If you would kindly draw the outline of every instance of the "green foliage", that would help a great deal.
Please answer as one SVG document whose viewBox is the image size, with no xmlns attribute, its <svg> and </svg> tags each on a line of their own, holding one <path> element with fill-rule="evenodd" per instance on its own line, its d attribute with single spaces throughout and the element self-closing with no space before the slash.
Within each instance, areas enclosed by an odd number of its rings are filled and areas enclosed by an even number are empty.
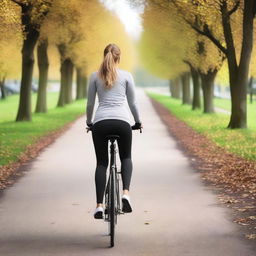
<svg viewBox="0 0 256 256">
<path fill-rule="evenodd" d="M 234 153 L 247 159 L 256 160 L 256 124 L 250 128 L 246 129 L 235 129 L 231 130 L 226 128 L 226 124 L 229 119 L 229 115 L 220 113 L 208 114 L 204 114 L 199 110 L 191 111 L 191 106 L 187 105 L 181 105 L 181 101 L 176 99 L 171 98 L 168 96 L 150 93 L 148 95 L 162 104 L 168 109 L 178 118 L 183 121 L 195 130 L 207 136 L 211 140 L 215 142 L 216 144 L 225 148 L 230 152 Z M 248 117 L 250 123 L 255 122 L 253 119 L 253 114 Z M 227 104 L 227 102 L 225 103 L 221 102 L 221 104 Z"/>
<path fill-rule="evenodd" d="M 48 93 L 48 102 L 49 110 L 47 114 L 41 113 L 33 114 L 33 122 L 13 122 L 13 115 L 15 115 L 16 110 L 16 106 L 18 103 L 18 95 L 8 97 L 6 100 L 0 103 L 0 108 L 5 111 L 0 111 L 5 115 L 1 115 L 0 126 L 0 165 L 4 165 L 16 161 L 20 155 L 26 148 L 28 146 L 36 142 L 40 136 L 44 135 L 52 131 L 56 130 L 60 128 L 64 125 L 70 122 L 85 112 L 85 101 L 84 99 L 73 102 L 73 103 L 61 108 L 56 108 L 57 97 L 57 93 Z M 35 105 L 35 101 L 36 93 L 33 96 L 33 105 Z"/>
</svg>

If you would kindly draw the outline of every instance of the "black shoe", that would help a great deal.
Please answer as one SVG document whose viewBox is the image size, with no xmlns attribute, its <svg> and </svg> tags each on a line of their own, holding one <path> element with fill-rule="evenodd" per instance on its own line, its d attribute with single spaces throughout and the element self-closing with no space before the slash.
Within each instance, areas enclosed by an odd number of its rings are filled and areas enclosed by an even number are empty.
<svg viewBox="0 0 256 256">
<path fill-rule="evenodd" d="M 124 213 L 128 213 L 132 212 L 132 209 L 130 204 L 129 197 L 125 195 L 122 197 L 122 210 Z"/>
</svg>

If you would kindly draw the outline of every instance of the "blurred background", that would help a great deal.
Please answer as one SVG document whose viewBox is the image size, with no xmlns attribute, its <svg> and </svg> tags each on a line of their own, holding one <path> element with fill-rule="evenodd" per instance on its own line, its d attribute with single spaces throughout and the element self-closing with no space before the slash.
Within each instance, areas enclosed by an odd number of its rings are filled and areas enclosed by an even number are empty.
<svg viewBox="0 0 256 256">
<path fill-rule="evenodd" d="M 181 111 L 179 117 L 186 121 L 184 115 L 186 111 L 192 115 L 195 129 L 206 132 L 216 142 L 234 152 L 251 159 L 255 159 L 255 151 L 256 111 L 255 104 L 256 82 L 255 77 L 256 73 L 255 26 L 254 28 L 255 6 L 254 1 L 231 0 L 214 1 L 210 0 L 204 1 L 130 0 L 0 0 L 0 87 L 1 164 L 5 165 L 18 159 L 19 153 L 40 136 L 60 127 L 85 112 L 88 79 L 91 73 L 98 70 L 102 60 L 104 47 L 111 42 L 117 44 L 121 50 L 120 68 L 130 71 L 134 77 L 136 86 L 144 88 L 149 96 L 159 100 L 167 99 L 177 105 Z M 230 130 L 235 130 L 234 135 L 239 141 L 230 146 L 232 139 L 224 140 L 227 135 L 226 126 Z M 205 127 L 199 127 L 200 120 L 205 123 Z M 206 129 L 213 127 L 212 132 Z M 246 146 L 241 149 L 241 144 Z"/>
</svg>

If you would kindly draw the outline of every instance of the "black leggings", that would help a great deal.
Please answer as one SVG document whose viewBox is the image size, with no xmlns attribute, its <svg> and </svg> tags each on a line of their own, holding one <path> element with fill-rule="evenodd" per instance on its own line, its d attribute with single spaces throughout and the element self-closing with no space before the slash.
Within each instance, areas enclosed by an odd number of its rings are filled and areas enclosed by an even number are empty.
<svg viewBox="0 0 256 256">
<path fill-rule="evenodd" d="M 97 203 L 102 203 L 106 184 L 106 173 L 108 165 L 108 142 L 106 138 L 107 135 L 119 135 L 120 138 L 117 140 L 119 152 L 121 163 L 121 173 L 123 184 L 123 189 L 129 190 L 132 172 L 131 150 L 132 138 L 132 132 L 131 127 L 129 123 L 121 120 L 113 119 L 106 119 L 95 123 L 92 128 L 92 133 L 97 162 L 97 165 L 95 173 L 96 193 L 97 199 Z"/>
</svg>

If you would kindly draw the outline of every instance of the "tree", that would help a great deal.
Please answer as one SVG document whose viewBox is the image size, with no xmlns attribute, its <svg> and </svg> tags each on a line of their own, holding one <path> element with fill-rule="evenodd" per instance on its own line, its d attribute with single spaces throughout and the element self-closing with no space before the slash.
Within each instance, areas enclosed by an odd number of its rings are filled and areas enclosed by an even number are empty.
<svg viewBox="0 0 256 256">
<path fill-rule="evenodd" d="M 190 76 L 191 76 L 190 72 L 187 72 L 183 73 L 181 77 L 182 83 L 182 104 L 191 104 L 190 87 Z"/>
<path fill-rule="evenodd" d="M 80 9 L 85 10 L 83 1 L 75 0 L 66 2 L 66 1 L 55 0 L 52 6 L 51 11 L 42 29 L 43 36 L 48 38 L 51 44 L 55 44 L 59 52 L 60 58 L 60 69 L 61 79 L 60 92 L 58 101 L 57 106 L 63 106 L 66 104 L 71 103 L 73 99 L 72 94 L 72 87 L 74 68 L 74 63 L 72 57 L 72 46 L 75 42 L 80 40 L 83 36 L 83 30 L 81 30 L 80 22 L 81 14 Z"/>
<path fill-rule="evenodd" d="M 180 97 L 180 76 L 183 72 L 187 72 L 189 70 L 183 61 L 182 61 L 186 53 L 186 45 L 187 41 L 185 40 L 184 33 L 180 33 L 181 26 L 177 29 L 175 29 L 176 24 L 175 18 L 171 19 L 166 11 L 149 5 L 145 9 L 142 17 L 144 30 L 138 45 L 139 52 L 141 61 L 144 67 L 156 76 L 170 80 L 170 85 L 171 95 L 175 97 Z M 179 40 L 173 40 L 173 38 L 179 38 Z"/>
<path fill-rule="evenodd" d="M 23 28 L 24 37 L 23 41 L 22 52 L 22 66 L 21 85 L 19 105 L 16 121 L 31 121 L 31 88 L 33 71 L 34 61 L 34 49 L 39 37 L 40 33 L 40 29 L 43 22 L 49 10 L 53 0 L 9 0 L 21 7 L 21 24 Z"/>
<path fill-rule="evenodd" d="M 253 43 L 253 22 L 256 11 L 256 2 L 253 0 L 238 0 L 234 1 L 226 0 L 220 0 L 216 1 L 210 0 L 204 1 L 198 0 L 184 1 L 180 0 L 176 1 L 172 0 L 173 5 L 188 24 L 198 33 L 206 37 L 214 43 L 219 49 L 226 56 L 229 70 L 229 76 L 231 95 L 231 102 L 232 104 L 230 122 L 229 120 L 228 128 L 247 128 L 247 113 L 246 109 L 247 101 L 247 90 L 249 67 Z M 235 38 L 235 30 L 241 25 L 242 34 Z M 219 28 L 213 30 L 211 25 L 214 23 L 219 23 Z M 236 13 L 237 15 L 232 21 L 231 16 Z M 187 8 L 191 8 L 192 12 L 190 11 L 188 16 Z M 194 21 L 199 18 L 199 23 Z"/>
<path fill-rule="evenodd" d="M 1 35 L 5 35 L 0 37 L 0 82 L 1 98 L 4 99 L 6 98 L 5 82 L 7 78 L 17 78 L 19 73 L 20 66 L 19 53 L 22 38 L 21 37 L 21 29 L 18 15 L 18 11 L 15 5 L 7 0 L 0 2 L 0 31 Z"/>
<path fill-rule="evenodd" d="M 87 81 L 86 77 L 92 72 L 99 68 L 105 46 L 111 42 L 115 42 L 121 49 L 122 53 L 120 66 L 131 68 L 134 64 L 134 44 L 128 36 L 123 26 L 118 18 L 111 12 L 107 10 L 102 4 L 97 1 L 83 0 L 75 0 L 69 1 L 55 0 L 47 19 L 42 28 L 44 34 L 49 40 L 49 45 L 57 45 L 60 56 L 61 70 L 61 88 L 58 102 L 58 106 L 62 106 L 68 103 L 73 99 L 72 90 L 73 71 L 76 69 L 77 73 L 77 81 L 78 86 L 77 91 L 78 94 L 76 98 L 85 97 L 87 92 Z M 105 29 L 110 26 L 113 29 Z M 104 25 L 101 23 L 104 18 Z M 125 61 L 121 62 L 123 58 Z"/>
<path fill-rule="evenodd" d="M 202 36 L 200 36 L 188 26 L 184 19 L 180 19 L 179 15 L 173 6 L 166 5 L 162 5 L 163 1 L 150 0 L 145 8 L 144 23 L 144 27 L 150 29 L 153 39 L 163 41 L 162 45 L 158 41 L 157 44 L 162 54 L 161 58 L 164 59 L 171 57 L 166 63 L 171 70 L 176 72 L 173 75 L 176 79 L 171 84 L 172 90 L 172 94 L 178 97 L 175 93 L 175 89 L 179 83 L 177 83 L 176 78 L 180 76 L 184 73 L 181 69 L 177 71 L 177 67 L 182 66 L 177 63 L 187 63 L 192 74 L 193 88 L 193 100 L 192 109 L 200 108 L 200 94 L 199 75 L 201 77 L 204 102 L 204 112 L 209 113 L 214 112 L 213 103 L 213 95 L 214 79 L 224 60 L 223 54 L 214 46 L 212 42 Z M 182 80 L 187 84 L 186 81 L 186 77 Z M 182 46 L 182 50 L 178 49 Z M 187 88 L 185 85 L 183 88 Z"/>
<path fill-rule="evenodd" d="M 203 93 L 203 113 L 214 113 L 214 106 L 213 102 L 214 94 L 214 83 L 216 76 L 218 72 L 222 66 L 225 59 L 225 56 L 208 40 L 204 38 L 199 38 L 197 42 L 198 44 L 198 60 L 197 67 L 201 80 L 201 85 Z"/>
<path fill-rule="evenodd" d="M 49 61 L 47 51 L 48 45 L 48 41 L 47 39 L 43 39 L 38 43 L 37 50 L 38 65 L 39 73 L 39 78 L 38 91 L 36 107 L 35 112 L 38 113 L 42 112 L 43 113 L 47 112 L 47 85 L 48 75 Z"/>
<path fill-rule="evenodd" d="M 76 95 L 76 99 L 80 99 L 88 97 L 87 96 L 87 80 L 85 72 L 86 69 L 81 67 L 76 67 L 76 72 L 77 78 L 76 76 L 77 86 Z"/>
<path fill-rule="evenodd" d="M 175 79 L 171 80 L 171 85 L 170 83 L 171 91 L 171 96 L 176 99 L 180 99 L 181 97 L 182 88 L 181 85 L 181 77 L 179 76 L 178 75 Z"/>
<path fill-rule="evenodd" d="M 201 83 L 200 76 L 198 71 L 193 65 L 189 64 L 191 71 L 191 75 L 193 82 L 193 97 L 192 106 L 192 110 L 200 109 L 201 108 L 201 104 L 200 93 Z"/>
</svg>

